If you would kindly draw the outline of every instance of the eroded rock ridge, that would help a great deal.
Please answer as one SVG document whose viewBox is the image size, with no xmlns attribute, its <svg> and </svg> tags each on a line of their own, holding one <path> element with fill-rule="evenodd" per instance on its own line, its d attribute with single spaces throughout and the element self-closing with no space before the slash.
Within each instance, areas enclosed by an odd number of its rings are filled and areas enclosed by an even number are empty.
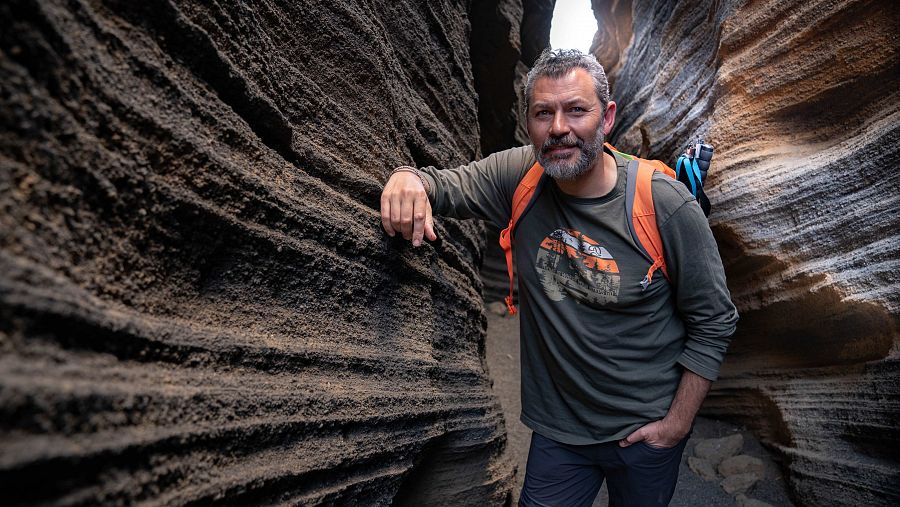
<svg viewBox="0 0 900 507">
<path fill-rule="evenodd" d="M 511 488 L 514 467 L 502 456 L 506 432 L 483 365 L 484 318 L 478 273 L 484 241 L 480 225 L 439 219 L 437 243 L 415 250 L 382 234 L 377 208 L 382 184 L 392 166 L 409 163 L 451 166 L 478 156 L 480 140 L 467 8 L 455 2 L 290 2 L 281 6 L 228 1 L 71 2 L 14 0 L 0 5 L 0 453 L 0 486 L 6 504 L 193 503 L 354 503 L 370 505 L 503 504 Z"/>
<path fill-rule="evenodd" d="M 719 379 L 706 404 L 706 415 L 735 419 L 756 429 L 782 455 L 796 501 L 808 505 L 896 505 L 900 498 L 900 368 L 898 340 L 900 241 L 900 119 L 900 10 L 890 1 L 788 2 L 709 1 L 705 2 L 593 1 L 601 32 L 595 37 L 596 55 L 612 69 L 613 94 L 620 107 L 614 139 L 620 149 L 671 161 L 689 140 L 701 135 L 717 149 L 707 190 L 714 207 L 710 220 L 719 242 L 732 294 L 743 316 Z"/>
</svg>

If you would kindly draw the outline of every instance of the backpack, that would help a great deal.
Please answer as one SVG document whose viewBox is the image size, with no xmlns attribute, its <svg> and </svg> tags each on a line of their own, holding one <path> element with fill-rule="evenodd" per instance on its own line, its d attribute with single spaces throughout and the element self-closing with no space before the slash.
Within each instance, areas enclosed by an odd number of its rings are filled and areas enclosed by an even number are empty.
<svg viewBox="0 0 900 507">
<path fill-rule="evenodd" d="M 632 217 L 628 223 L 630 234 L 647 260 L 651 261 L 651 265 L 645 277 L 641 282 L 642 289 L 646 290 L 652 281 L 654 273 L 658 270 L 668 279 L 667 267 L 664 259 L 663 246 L 656 221 L 651 184 L 653 173 L 659 171 L 686 184 L 682 178 L 690 178 L 692 194 L 698 198 L 697 189 L 702 193 L 702 181 L 699 169 L 696 174 L 697 182 L 693 180 L 694 174 L 686 175 L 689 169 L 692 174 L 697 164 L 691 165 L 692 160 L 683 155 L 678 160 L 678 173 L 659 160 L 645 160 L 618 151 L 610 143 L 604 143 L 605 147 L 618 154 L 629 161 L 626 171 L 626 214 Z M 535 201 L 545 182 L 543 166 L 536 162 L 522 178 L 513 195 L 511 219 L 508 226 L 501 231 L 499 242 L 505 254 L 510 284 L 509 294 L 505 299 L 510 315 L 516 314 L 517 310 L 513 303 L 514 275 L 512 248 L 512 238 L 519 221 Z M 708 216 L 708 199 L 704 211 Z"/>
</svg>

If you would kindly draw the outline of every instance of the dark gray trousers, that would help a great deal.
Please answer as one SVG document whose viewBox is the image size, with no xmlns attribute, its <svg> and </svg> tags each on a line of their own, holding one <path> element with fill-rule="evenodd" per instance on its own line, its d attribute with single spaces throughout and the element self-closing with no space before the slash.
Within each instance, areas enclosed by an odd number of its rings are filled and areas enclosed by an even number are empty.
<svg viewBox="0 0 900 507">
<path fill-rule="evenodd" d="M 519 507 L 590 507 L 597 495 L 603 481 L 607 481 L 611 507 L 622 507 L 667 506 L 674 493 L 680 462 L 688 437 L 672 448 L 655 448 L 641 441 L 623 449 L 615 442 L 586 445 L 562 444 L 533 432 L 526 470 L 525 482 L 519 500 Z"/>
</svg>

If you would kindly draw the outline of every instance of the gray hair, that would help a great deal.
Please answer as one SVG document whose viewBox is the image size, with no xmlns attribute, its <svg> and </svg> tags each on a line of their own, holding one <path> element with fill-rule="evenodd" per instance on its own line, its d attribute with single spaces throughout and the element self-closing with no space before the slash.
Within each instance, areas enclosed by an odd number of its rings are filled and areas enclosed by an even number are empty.
<svg viewBox="0 0 900 507">
<path fill-rule="evenodd" d="M 525 86 L 525 112 L 527 116 L 530 102 L 532 98 L 534 85 L 537 79 L 541 77 L 560 78 L 577 68 L 585 69 L 593 80 L 596 94 L 604 110 L 610 100 L 608 83 L 606 74 L 602 66 L 593 55 L 585 54 L 578 50 L 572 49 L 566 49 L 552 50 L 548 48 L 543 51 L 527 75 Z"/>
</svg>

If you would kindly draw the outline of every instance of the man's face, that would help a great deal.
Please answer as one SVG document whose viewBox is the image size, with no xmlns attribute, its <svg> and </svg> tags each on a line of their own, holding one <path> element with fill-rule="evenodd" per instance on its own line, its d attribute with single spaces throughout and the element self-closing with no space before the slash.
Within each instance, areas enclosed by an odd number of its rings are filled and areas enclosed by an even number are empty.
<svg viewBox="0 0 900 507">
<path fill-rule="evenodd" d="M 600 153 L 605 137 L 612 125 L 612 118 L 608 118 L 595 91 L 592 78 L 585 69 L 578 68 L 559 78 L 542 77 L 535 80 L 527 121 L 528 132 L 538 161 L 553 179 L 568 180 L 580 175 L 592 168 Z M 614 104 L 610 113 L 614 115 Z M 605 119 L 609 120 L 607 129 Z"/>
</svg>

